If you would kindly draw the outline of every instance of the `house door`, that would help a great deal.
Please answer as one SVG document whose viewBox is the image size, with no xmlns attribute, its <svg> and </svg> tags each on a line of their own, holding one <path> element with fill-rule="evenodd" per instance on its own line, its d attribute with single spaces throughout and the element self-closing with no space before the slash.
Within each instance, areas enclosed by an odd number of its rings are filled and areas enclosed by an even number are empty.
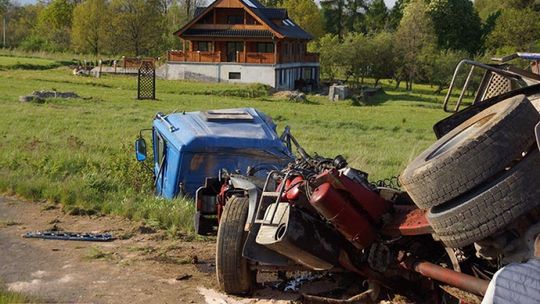
<svg viewBox="0 0 540 304">
<path fill-rule="evenodd" d="M 243 52 L 244 48 L 244 46 L 243 42 L 227 42 L 226 47 L 227 58 L 227 62 L 236 62 L 236 53 L 239 52 Z"/>
</svg>

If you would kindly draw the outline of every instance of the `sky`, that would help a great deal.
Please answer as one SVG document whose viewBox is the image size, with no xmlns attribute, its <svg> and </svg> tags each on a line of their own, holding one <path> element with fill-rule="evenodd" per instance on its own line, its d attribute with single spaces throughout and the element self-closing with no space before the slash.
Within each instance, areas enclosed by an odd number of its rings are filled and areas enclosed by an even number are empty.
<svg viewBox="0 0 540 304">
<path fill-rule="evenodd" d="M 13 2 L 17 2 L 21 4 L 26 4 L 35 3 L 38 1 L 34 0 L 16 0 Z M 384 0 L 387 6 L 387 7 L 392 8 L 396 0 Z"/>
</svg>

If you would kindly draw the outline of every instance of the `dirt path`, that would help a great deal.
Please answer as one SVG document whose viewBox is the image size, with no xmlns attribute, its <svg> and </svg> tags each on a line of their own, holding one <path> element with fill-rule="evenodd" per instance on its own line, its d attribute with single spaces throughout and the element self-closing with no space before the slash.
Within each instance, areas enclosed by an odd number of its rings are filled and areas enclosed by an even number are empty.
<svg viewBox="0 0 540 304">
<path fill-rule="evenodd" d="M 0 196 L 0 284 L 4 284 L 7 289 L 35 296 L 45 301 L 52 302 L 131 303 L 253 303 L 257 302 L 286 303 L 299 297 L 297 293 L 281 293 L 268 288 L 257 291 L 254 298 L 244 299 L 228 297 L 216 291 L 213 260 L 215 247 L 213 242 L 189 242 L 164 239 L 162 233 L 149 233 L 140 228 L 138 224 L 119 217 L 77 216 L 66 215 L 57 208 L 45 208 L 45 204 L 27 202 L 12 198 Z M 66 231 L 83 232 L 111 232 L 116 236 L 123 238 L 110 242 L 87 242 L 29 239 L 20 237 L 28 231 L 49 230 L 55 226 Z"/>
</svg>

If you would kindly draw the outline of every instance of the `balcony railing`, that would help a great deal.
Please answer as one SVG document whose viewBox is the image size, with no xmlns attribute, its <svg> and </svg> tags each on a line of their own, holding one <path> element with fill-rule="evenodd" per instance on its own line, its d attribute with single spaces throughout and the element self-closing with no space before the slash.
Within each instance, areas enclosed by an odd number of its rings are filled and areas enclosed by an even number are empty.
<svg viewBox="0 0 540 304">
<path fill-rule="evenodd" d="M 233 62 L 243 63 L 260 64 L 293 63 L 292 62 L 319 62 L 319 54 L 315 53 L 307 53 L 303 55 L 287 56 L 279 56 L 276 61 L 276 54 L 271 53 L 245 52 L 236 52 Z M 208 51 L 168 51 L 167 56 L 167 60 L 173 62 L 198 62 L 207 63 L 228 62 L 225 54 L 219 51 L 214 52 Z"/>
<path fill-rule="evenodd" d="M 274 53 L 264 53 L 250 52 L 246 52 L 244 56 L 244 52 L 237 52 L 237 58 L 236 62 L 243 63 L 247 63 L 268 64 L 272 64 L 276 63 Z"/>
<path fill-rule="evenodd" d="M 221 52 L 201 51 L 168 51 L 167 56 L 168 61 L 194 62 L 206 62 L 204 63 L 221 62 Z"/>
</svg>

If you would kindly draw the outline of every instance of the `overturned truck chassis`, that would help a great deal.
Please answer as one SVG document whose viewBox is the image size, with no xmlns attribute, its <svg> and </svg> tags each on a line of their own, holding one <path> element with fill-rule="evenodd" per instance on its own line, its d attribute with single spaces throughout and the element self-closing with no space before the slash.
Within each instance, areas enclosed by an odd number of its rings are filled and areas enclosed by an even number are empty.
<svg viewBox="0 0 540 304">
<path fill-rule="evenodd" d="M 210 189 L 219 190 L 217 209 L 222 209 L 231 196 L 248 196 L 253 204 L 244 228 L 247 233 L 241 255 L 248 260 L 252 269 L 274 269 L 279 270 L 346 271 L 353 272 L 378 284 L 394 290 L 409 290 L 416 294 L 426 295 L 425 290 L 438 291 L 432 280 L 461 289 L 480 296 L 485 293 L 489 281 L 438 265 L 443 264 L 453 267 L 453 259 L 443 245 L 433 240 L 431 228 L 422 210 L 417 209 L 405 193 L 389 187 L 378 187 L 368 182 L 366 173 L 349 167 L 343 157 L 339 156 L 334 159 L 311 157 L 303 152 L 304 156 L 283 170 L 270 172 L 264 182 L 253 177 L 224 173 L 219 184 L 216 178 L 207 180 L 207 185 L 199 190 L 197 198 L 200 205 L 205 195 L 210 195 Z M 252 187 L 245 187 L 251 183 Z"/>
<path fill-rule="evenodd" d="M 241 255 L 249 264 L 252 270 L 271 268 L 281 270 L 303 269 L 315 271 L 346 271 L 353 272 L 382 286 L 423 296 L 425 301 L 437 302 L 441 299 L 439 285 L 449 285 L 479 296 L 484 295 L 493 273 L 502 266 L 500 256 L 510 259 L 512 255 L 499 251 L 497 257 L 482 253 L 486 248 L 476 248 L 476 252 L 464 252 L 463 248 L 447 248 L 438 240 L 426 218 L 425 210 L 418 209 L 407 194 L 386 183 L 370 183 L 366 173 L 348 166 L 347 161 L 341 156 L 331 159 L 308 155 L 289 134 L 291 140 L 297 146 L 300 157 L 284 169 L 269 172 L 265 181 L 250 175 L 229 174 L 223 171 L 218 178 L 208 178 L 205 186 L 199 189 L 196 199 L 199 219 L 211 222 L 216 226 L 225 207 L 232 197 L 243 197 L 249 199 L 249 210 L 245 224 Z M 534 95 L 540 93 L 540 76 L 528 73 L 523 75 L 533 83 L 524 83 L 516 90 L 493 96 L 489 95 L 490 86 L 485 84 L 494 77 L 507 76 L 521 80 L 522 76 L 514 69 L 506 70 L 473 62 L 463 61 L 458 68 L 467 63 L 487 70 L 477 96 L 484 96 L 474 102 L 472 106 L 436 124 L 434 128 L 437 138 L 442 136 L 470 117 L 490 106 L 516 94 Z M 540 218 L 540 210 L 534 210 L 518 220 L 511 229 L 520 233 L 511 237 L 520 242 L 532 234 L 540 232 L 540 226 L 535 225 Z M 211 229 L 197 229 L 201 233 L 209 233 Z M 531 250 L 526 245 L 520 254 Z M 509 239 L 502 233 L 496 237 Z M 463 92 L 455 110 L 458 111 Z M 447 109 L 448 96 L 443 108 Z"/>
</svg>

